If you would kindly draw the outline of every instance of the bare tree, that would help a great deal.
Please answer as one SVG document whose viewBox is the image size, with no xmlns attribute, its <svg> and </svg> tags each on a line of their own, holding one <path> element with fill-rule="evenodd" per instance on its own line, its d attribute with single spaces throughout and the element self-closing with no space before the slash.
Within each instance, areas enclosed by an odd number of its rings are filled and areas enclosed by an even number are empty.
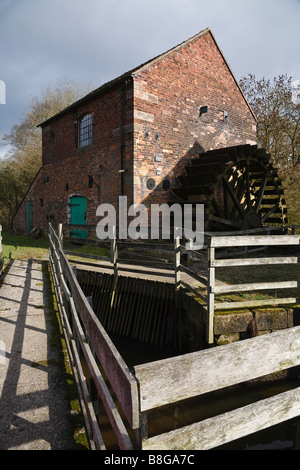
<svg viewBox="0 0 300 470">
<path fill-rule="evenodd" d="M 300 107 L 299 100 L 292 99 L 297 93 L 293 87 L 292 78 L 285 75 L 281 75 L 271 80 L 263 78 L 259 80 L 254 75 L 250 74 L 248 76 L 241 79 L 240 84 L 257 118 L 257 136 L 258 144 L 270 153 L 274 164 L 278 169 L 283 182 L 288 207 L 289 219 L 290 223 L 300 224 L 300 206 L 299 193 L 300 171 Z M 298 84 L 298 97 L 300 90 Z"/>
<path fill-rule="evenodd" d="M 20 123 L 13 126 L 9 134 L 5 135 L 3 139 L 3 143 L 9 145 L 10 150 L 8 156 L 4 159 L 0 161 L 0 223 L 7 227 L 11 225 L 14 214 L 40 168 L 42 160 L 42 140 L 41 129 L 37 126 L 80 98 L 91 90 L 91 84 L 81 86 L 65 78 L 59 81 L 55 86 L 49 86 L 42 90 L 41 96 L 32 96 L 27 110 L 25 110 Z"/>
</svg>

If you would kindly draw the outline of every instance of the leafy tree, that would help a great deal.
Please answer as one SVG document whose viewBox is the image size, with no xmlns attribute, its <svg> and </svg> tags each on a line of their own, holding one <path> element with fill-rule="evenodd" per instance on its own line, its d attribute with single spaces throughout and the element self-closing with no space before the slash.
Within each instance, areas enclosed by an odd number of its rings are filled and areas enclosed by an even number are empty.
<svg viewBox="0 0 300 470">
<path fill-rule="evenodd" d="M 263 78 L 259 80 L 254 75 L 250 74 L 248 76 L 241 79 L 240 84 L 243 91 L 257 118 L 257 139 L 259 146 L 264 147 L 271 156 L 273 164 L 277 167 L 284 186 L 288 212 L 289 222 L 293 224 L 300 224 L 300 206 L 299 193 L 300 171 L 300 105 L 299 100 L 295 99 L 296 94 L 293 85 L 292 79 L 286 75 L 281 75 L 271 80 Z"/>
</svg>

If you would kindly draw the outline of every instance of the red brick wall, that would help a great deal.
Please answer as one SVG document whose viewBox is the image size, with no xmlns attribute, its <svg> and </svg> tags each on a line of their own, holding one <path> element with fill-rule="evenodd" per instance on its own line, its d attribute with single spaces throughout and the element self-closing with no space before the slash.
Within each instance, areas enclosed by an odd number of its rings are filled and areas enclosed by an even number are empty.
<svg viewBox="0 0 300 470">
<path fill-rule="evenodd" d="M 121 111 L 121 87 L 112 90 L 59 116 L 52 120 L 43 127 L 43 165 L 25 199 L 33 201 L 33 225 L 46 231 L 49 221 L 65 223 L 69 222 L 69 199 L 73 196 L 85 196 L 87 200 L 87 209 L 86 220 L 87 224 L 97 224 L 96 209 L 100 203 L 112 203 L 117 204 L 121 189 L 121 138 L 120 133 Z M 132 119 L 130 123 L 132 112 L 132 93 L 129 83 L 124 96 L 124 167 L 127 171 L 124 175 L 124 194 L 132 195 Z M 78 120 L 87 113 L 91 113 L 93 117 L 93 140 L 91 145 L 78 149 Z M 14 230 L 25 231 L 25 209 L 23 203 L 14 220 Z M 100 189 L 94 184 L 90 189 L 88 185 L 90 174 Z"/>
<path fill-rule="evenodd" d="M 133 81 L 128 83 L 124 97 L 123 122 L 124 128 L 124 194 L 128 196 L 128 204 L 137 203 L 163 202 L 169 200 L 169 191 L 162 190 L 162 179 L 168 179 L 172 182 L 181 171 L 186 161 L 204 151 L 215 148 L 248 143 L 256 140 L 255 121 L 209 30 L 202 35 L 162 56 L 133 74 Z M 33 225 L 47 231 L 48 221 L 68 223 L 69 198 L 74 195 L 87 197 L 87 224 L 97 224 L 96 210 L 99 203 L 112 203 L 116 205 L 121 194 L 121 137 L 120 133 L 121 115 L 121 94 L 122 84 L 106 92 L 94 96 L 92 100 L 81 102 L 75 107 L 52 120 L 43 126 L 43 166 L 26 198 L 33 201 Z M 78 121 L 85 113 L 93 113 L 93 144 L 82 149 L 78 149 Z M 23 203 L 14 221 L 14 229 L 25 230 L 25 211 Z M 153 191 L 147 189 L 146 182 L 148 177 L 155 178 L 156 186 Z M 88 175 L 92 175 L 100 190 L 95 186 L 88 188 Z M 199 117 L 200 106 L 208 106 L 208 112 Z M 226 110 L 229 119 L 224 123 L 223 114 Z"/>
<path fill-rule="evenodd" d="M 210 149 L 256 142 L 256 122 L 247 105 L 210 32 L 208 32 L 193 41 L 176 50 L 136 73 L 134 77 L 134 132 L 135 142 L 134 151 L 135 155 L 134 168 L 134 193 L 136 202 L 168 201 L 169 193 L 161 189 L 161 183 L 164 178 L 173 180 L 182 169 L 184 162 L 192 157 Z M 147 177 L 155 178 L 156 186 L 155 191 L 149 191 L 146 186 Z M 199 117 L 200 106 L 208 106 L 208 112 Z M 228 113 L 227 123 L 223 120 L 224 110 Z"/>
</svg>

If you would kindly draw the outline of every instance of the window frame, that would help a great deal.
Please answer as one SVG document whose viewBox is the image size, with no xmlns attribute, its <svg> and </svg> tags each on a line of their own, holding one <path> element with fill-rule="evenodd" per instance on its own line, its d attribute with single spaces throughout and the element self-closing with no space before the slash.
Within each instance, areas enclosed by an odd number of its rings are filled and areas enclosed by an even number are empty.
<svg viewBox="0 0 300 470">
<path fill-rule="evenodd" d="M 92 113 L 87 113 L 82 116 L 82 117 L 79 122 L 78 131 L 78 147 L 80 148 L 84 148 L 92 144 L 93 136 L 93 117 Z"/>
</svg>

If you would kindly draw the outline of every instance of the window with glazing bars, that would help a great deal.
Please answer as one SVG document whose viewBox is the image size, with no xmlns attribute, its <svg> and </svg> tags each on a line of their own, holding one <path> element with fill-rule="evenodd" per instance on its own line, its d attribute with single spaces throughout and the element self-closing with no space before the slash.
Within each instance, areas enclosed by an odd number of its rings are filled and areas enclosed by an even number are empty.
<svg viewBox="0 0 300 470">
<path fill-rule="evenodd" d="M 79 147 L 83 147 L 88 145 L 92 143 L 92 116 L 91 114 L 87 114 L 81 119 L 79 129 Z"/>
</svg>

